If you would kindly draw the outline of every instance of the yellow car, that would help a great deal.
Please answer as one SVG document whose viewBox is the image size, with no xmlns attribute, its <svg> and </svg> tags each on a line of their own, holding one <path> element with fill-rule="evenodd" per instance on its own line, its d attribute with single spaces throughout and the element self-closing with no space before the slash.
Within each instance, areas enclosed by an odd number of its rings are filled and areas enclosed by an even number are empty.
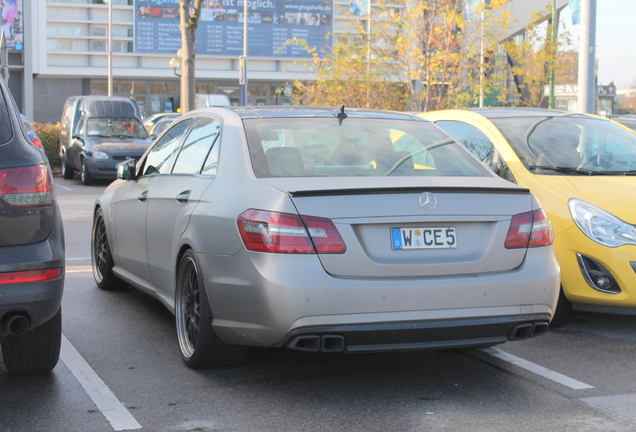
<svg viewBox="0 0 636 432">
<path fill-rule="evenodd" d="M 512 108 L 446 110 L 423 113 L 417 115 L 434 122 L 455 139 L 463 144 L 478 158 L 501 176 L 533 191 L 552 223 L 555 235 L 554 248 L 561 267 L 562 293 L 554 323 L 563 323 L 572 307 L 577 310 L 624 314 L 636 314 L 636 163 L 636 134 L 626 127 L 603 117 L 540 109 Z"/>
</svg>

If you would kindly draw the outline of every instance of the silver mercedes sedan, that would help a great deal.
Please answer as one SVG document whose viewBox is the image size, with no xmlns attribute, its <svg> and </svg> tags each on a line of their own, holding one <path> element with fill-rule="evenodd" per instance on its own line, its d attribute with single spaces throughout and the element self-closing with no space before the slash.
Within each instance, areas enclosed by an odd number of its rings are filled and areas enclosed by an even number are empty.
<svg viewBox="0 0 636 432">
<path fill-rule="evenodd" d="M 303 107 L 205 108 L 184 115 L 159 136 L 139 162 L 129 161 L 119 166 L 118 178 L 95 203 L 92 237 L 93 273 L 99 289 L 113 290 L 130 285 L 161 301 L 175 315 L 178 341 L 185 365 L 196 368 L 237 364 L 244 360 L 250 347 L 282 347 L 313 352 L 364 352 L 488 346 L 545 334 L 555 309 L 559 291 L 559 268 L 552 246 L 553 234 L 550 222 L 530 191 L 499 178 L 434 124 L 407 114 L 342 108 Z"/>
</svg>

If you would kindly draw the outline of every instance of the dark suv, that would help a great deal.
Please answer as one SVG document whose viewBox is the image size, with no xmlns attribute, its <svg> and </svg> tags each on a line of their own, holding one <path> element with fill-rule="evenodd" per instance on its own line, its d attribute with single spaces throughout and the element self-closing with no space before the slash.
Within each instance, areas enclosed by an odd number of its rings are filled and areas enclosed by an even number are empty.
<svg viewBox="0 0 636 432">
<path fill-rule="evenodd" d="M 62 335 L 62 322 L 61 307 L 65 270 L 65 258 L 64 235 L 61 215 L 56 200 L 51 169 L 45 154 L 30 140 L 21 120 L 15 103 L 4 80 L 0 77 L 0 343 L 5 366 L 10 373 L 21 375 L 50 372 L 58 362 Z"/>
</svg>

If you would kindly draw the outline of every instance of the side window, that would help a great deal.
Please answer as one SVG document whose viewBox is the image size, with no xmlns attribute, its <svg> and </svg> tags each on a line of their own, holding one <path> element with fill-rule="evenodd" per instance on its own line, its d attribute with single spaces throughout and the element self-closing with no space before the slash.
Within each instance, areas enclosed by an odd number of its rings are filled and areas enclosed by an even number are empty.
<svg viewBox="0 0 636 432">
<path fill-rule="evenodd" d="M 74 134 L 73 132 L 73 135 L 83 135 L 84 133 L 85 118 L 82 118 L 79 122 L 76 130 Z"/>
<path fill-rule="evenodd" d="M 147 156 L 143 168 L 143 175 L 162 174 L 168 173 L 170 162 L 174 153 L 178 150 L 178 146 L 182 136 L 186 132 L 193 120 L 190 118 L 178 123 L 165 133 L 160 140 L 156 142 Z"/>
<path fill-rule="evenodd" d="M 8 108 L 5 101 L 4 96 L 0 89 L 0 144 L 4 144 L 10 140 L 12 136 L 12 131 L 10 117 L 8 112 Z"/>
<path fill-rule="evenodd" d="M 491 141 L 480 130 L 473 126 L 459 121 L 439 121 L 435 123 L 456 140 L 461 143 L 472 153 L 488 166 L 492 168 L 493 162 L 498 162 L 498 153 Z"/>
<path fill-rule="evenodd" d="M 216 176 L 218 167 L 219 153 L 219 144 L 217 141 L 213 146 L 207 157 L 203 168 L 200 174 Z"/>
<path fill-rule="evenodd" d="M 514 176 L 506 164 L 501 158 L 495 146 L 485 134 L 477 128 L 471 125 L 458 121 L 439 121 L 435 123 L 452 137 L 463 145 L 480 160 L 499 176 L 511 182 L 515 182 Z"/>
<path fill-rule="evenodd" d="M 220 123 L 214 119 L 208 118 L 199 118 L 197 122 L 189 134 L 178 156 L 172 172 L 175 173 L 192 174 L 196 174 L 200 172 L 204 162 L 216 140 L 220 131 Z"/>
</svg>

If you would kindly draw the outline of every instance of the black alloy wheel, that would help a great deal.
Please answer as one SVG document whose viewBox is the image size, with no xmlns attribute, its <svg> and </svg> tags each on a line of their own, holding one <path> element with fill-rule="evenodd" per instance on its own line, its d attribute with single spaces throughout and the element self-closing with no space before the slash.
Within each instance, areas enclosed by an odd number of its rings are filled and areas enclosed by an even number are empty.
<svg viewBox="0 0 636 432">
<path fill-rule="evenodd" d="M 93 275 L 96 282 L 99 288 L 105 290 L 120 290 L 128 286 L 123 281 L 116 277 L 113 271 L 114 264 L 109 245 L 107 233 L 102 210 L 99 208 L 95 211 L 92 233 L 91 259 Z"/>
<path fill-rule="evenodd" d="M 212 315 L 203 283 L 198 268 L 195 256 L 192 250 L 187 250 L 183 256 L 178 267 L 175 307 L 175 315 L 178 340 L 183 360 L 188 367 L 195 368 L 202 368 L 208 366 L 218 366 L 237 365 L 244 361 L 249 351 L 249 347 L 228 344 L 219 339 L 212 328 Z"/>
</svg>

